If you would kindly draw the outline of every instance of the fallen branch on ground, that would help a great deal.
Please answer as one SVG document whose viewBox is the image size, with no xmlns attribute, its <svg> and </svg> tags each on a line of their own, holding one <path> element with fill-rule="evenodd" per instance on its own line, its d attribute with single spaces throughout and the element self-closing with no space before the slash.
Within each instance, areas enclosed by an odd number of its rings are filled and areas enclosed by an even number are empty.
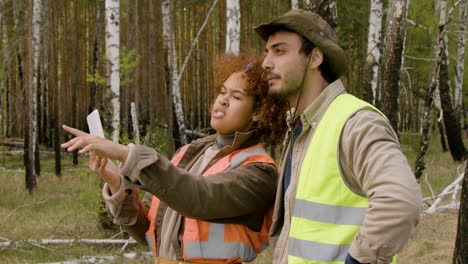
<svg viewBox="0 0 468 264">
<path fill-rule="evenodd" d="M 102 263 L 105 261 L 115 261 L 123 258 L 128 259 L 152 259 L 153 257 L 153 253 L 151 252 L 135 253 L 137 252 L 129 252 L 131 253 L 126 253 L 121 255 L 99 256 L 83 256 L 78 260 L 74 260 L 62 262 L 58 262 L 48 263 L 46 264 L 68 264 L 89 263 Z M 47 263 L 43 263 L 41 264 L 45 264 Z"/>
<path fill-rule="evenodd" d="M 136 240 L 132 239 L 52 239 L 30 240 L 20 240 L 14 241 L 0 242 L 0 248 L 14 245 L 18 246 L 27 243 L 32 244 L 32 243 L 40 245 L 63 244 L 81 243 L 82 244 L 136 244 Z"/>
<path fill-rule="evenodd" d="M 424 210 L 423 214 L 431 214 L 451 209 L 459 210 L 459 203 L 456 198 L 457 193 L 461 188 L 460 184 L 463 179 L 465 175 L 464 169 L 466 164 L 462 163 L 457 169 L 457 174 L 459 175 L 456 180 L 449 185 L 437 196 L 433 195 L 432 197 L 424 198 L 423 201 L 432 200 L 430 199 L 435 199 L 435 201 L 428 209 Z M 452 194 L 451 202 L 447 204 L 441 205 L 442 199 L 449 194 Z M 431 190 L 432 189 L 428 182 L 428 184 Z"/>
</svg>

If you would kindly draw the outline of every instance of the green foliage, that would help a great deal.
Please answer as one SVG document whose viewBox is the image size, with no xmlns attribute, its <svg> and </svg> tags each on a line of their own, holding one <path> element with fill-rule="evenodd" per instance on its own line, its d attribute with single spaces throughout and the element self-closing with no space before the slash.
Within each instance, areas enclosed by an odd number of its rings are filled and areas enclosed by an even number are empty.
<svg viewBox="0 0 468 264">
<path fill-rule="evenodd" d="M 120 52 L 120 70 L 119 74 L 120 78 L 120 85 L 123 86 L 132 83 L 131 74 L 139 62 L 141 57 L 138 53 L 136 49 L 127 50 L 127 47 L 121 47 Z M 100 75 L 99 72 L 95 72 L 91 73 L 88 73 L 86 79 L 87 83 L 94 83 L 102 85 L 106 85 L 106 77 Z"/>
<path fill-rule="evenodd" d="M 138 54 L 136 49 L 127 50 L 127 48 L 123 46 L 120 51 L 120 78 L 121 86 L 123 86 L 132 82 L 131 78 L 130 76 L 132 72 L 138 64 L 140 60 L 141 56 Z"/>
<path fill-rule="evenodd" d="M 105 85 L 106 83 L 106 78 L 102 76 L 96 71 L 97 72 L 89 73 L 87 74 L 86 81 L 89 83 L 94 83 L 102 85 Z"/>
</svg>

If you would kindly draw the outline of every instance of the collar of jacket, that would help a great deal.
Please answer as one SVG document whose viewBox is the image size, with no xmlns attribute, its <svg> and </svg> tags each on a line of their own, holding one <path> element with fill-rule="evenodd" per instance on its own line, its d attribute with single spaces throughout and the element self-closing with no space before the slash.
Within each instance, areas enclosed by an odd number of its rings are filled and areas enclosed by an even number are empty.
<svg viewBox="0 0 468 264">
<path fill-rule="evenodd" d="M 240 147 L 249 146 L 258 143 L 258 139 L 254 138 L 253 136 L 256 130 L 252 130 L 247 132 L 238 132 L 227 134 L 222 134 L 218 133 L 193 141 L 191 145 L 203 144 L 203 145 L 211 143 L 215 143 L 221 150 L 227 147 L 230 147 L 234 149 L 239 149 Z"/>
<path fill-rule="evenodd" d="M 306 125 L 307 124 L 315 128 L 318 124 L 319 121 L 322 117 L 331 103 L 337 96 L 341 94 L 346 93 L 343 83 L 339 79 L 334 82 L 328 85 L 322 92 L 314 101 L 312 104 L 310 104 L 300 116 L 302 124 Z"/>
<path fill-rule="evenodd" d="M 233 136 L 228 136 L 217 134 L 211 135 L 191 142 L 189 147 L 186 151 L 186 155 L 182 159 L 179 164 L 179 167 L 186 168 L 190 168 L 193 164 L 199 157 L 201 155 L 218 140 L 218 136 L 222 146 L 218 146 L 220 150 L 213 158 L 210 162 L 206 167 L 207 168 L 214 164 L 218 160 L 234 151 L 242 148 L 246 148 L 254 145 L 258 143 L 258 138 L 254 137 L 255 130 L 247 132 L 237 132 L 233 133 Z M 228 139 L 231 138 L 231 141 Z"/>
</svg>

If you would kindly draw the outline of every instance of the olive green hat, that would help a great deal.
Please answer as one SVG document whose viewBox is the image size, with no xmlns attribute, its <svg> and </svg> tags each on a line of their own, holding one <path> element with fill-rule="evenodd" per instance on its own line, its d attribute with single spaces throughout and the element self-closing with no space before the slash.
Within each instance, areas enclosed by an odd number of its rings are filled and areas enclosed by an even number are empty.
<svg viewBox="0 0 468 264">
<path fill-rule="evenodd" d="M 269 36 L 280 28 L 283 28 L 291 30 L 301 35 L 310 41 L 323 52 L 336 78 L 338 78 L 347 72 L 347 61 L 346 56 L 342 48 L 338 44 L 338 39 L 336 34 L 329 24 L 318 15 L 312 12 L 299 9 L 293 9 L 281 16 L 275 18 L 268 23 L 262 24 L 254 28 L 257 33 L 267 42 Z"/>
</svg>

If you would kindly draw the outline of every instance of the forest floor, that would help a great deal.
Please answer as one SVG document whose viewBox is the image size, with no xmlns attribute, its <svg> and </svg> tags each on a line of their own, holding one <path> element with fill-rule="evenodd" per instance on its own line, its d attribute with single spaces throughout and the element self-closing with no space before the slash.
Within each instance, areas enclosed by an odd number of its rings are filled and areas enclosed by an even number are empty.
<svg viewBox="0 0 468 264">
<path fill-rule="evenodd" d="M 21 150 L 0 145 L 0 263 L 44 263 L 74 261 L 69 263 L 87 263 L 90 259 L 82 256 L 120 256 L 118 259 L 92 263 L 152 263 L 151 257 L 140 258 L 131 260 L 122 257 L 124 253 L 137 252 L 139 256 L 147 251 L 147 247 L 130 243 L 122 252 L 123 244 L 109 245 L 74 243 L 54 245 L 42 245 L 33 241 L 20 243 L 5 247 L 1 244 L 8 241 L 18 241 L 48 239 L 125 239 L 119 229 L 105 230 L 101 229 L 98 215 L 102 212 L 101 182 L 87 167 L 87 157 L 80 157 L 78 166 L 71 165 L 71 155 L 63 154 L 62 165 L 62 177 L 57 177 L 54 173 L 54 156 L 52 151 L 41 154 L 42 170 L 41 174 L 37 179 L 37 187 L 31 195 L 25 187 L 23 159 Z M 398 263 L 402 264 L 435 263 L 440 264 L 452 262 L 458 212 L 452 210 L 422 217 L 416 232 L 398 256 Z M 457 178 L 457 168 L 461 163 L 454 162 L 448 152 L 442 152 L 438 139 L 434 136 L 425 159 L 427 166 L 425 173 L 434 193 L 438 194 Z M 411 166 L 413 166 L 419 147 L 419 134 L 402 134 L 402 148 L 407 156 Z M 253 263 L 260 264 L 270 263 L 272 253 L 268 250 Z M 423 178 L 420 182 L 424 197 L 432 196 L 430 189 Z"/>
</svg>

